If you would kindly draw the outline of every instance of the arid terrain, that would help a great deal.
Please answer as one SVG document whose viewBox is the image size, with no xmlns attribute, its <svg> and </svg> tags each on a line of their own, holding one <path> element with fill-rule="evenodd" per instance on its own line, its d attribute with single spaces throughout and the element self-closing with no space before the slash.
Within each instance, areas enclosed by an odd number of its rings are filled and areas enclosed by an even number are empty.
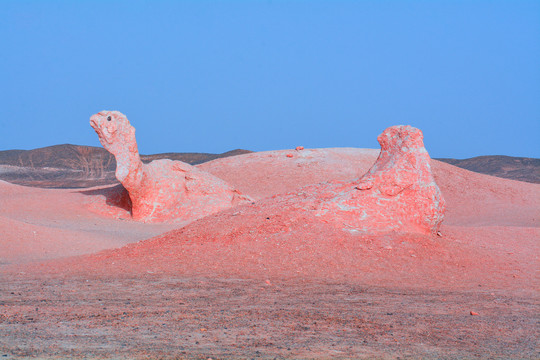
<svg viewBox="0 0 540 360">
<path fill-rule="evenodd" d="M 81 188 L 106 185 L 119 184 L 114 175 L 116 164 L 115 158 L 103 148 L 99 147 L 64 144 L 29 150 L 10 150 L 0 151 L 0 179 L 16 184 L 44 188 Z M 447 158 L 435 159 L 475 172 L 515 180 L 534 183 L 540 183 L 540 159 L 504 156 L 481 156 L 467 159 L 453 159 Z M 199 164 L 220 158 L 250 153 L 251 151 L 238 149 L 219 154 L 197 153 L 167 153 L 148 155 L 141 155 L 141 159 L 145 164 L 158 159 L 180 160 L 192 165 Z"/>
<path fill-rule="evenodd" d="M 448 205 L 440 235 L 382 234 L 357 233 L 337 223 L 321 221 L 307 212 L 296 212 L 295 205 L 309 198 L 311 185 L 340 180 L 349 181 L 362 176 L 376 160 L 379 150 L 349 148 L 261 151 L 214 159 L 196 166 L 221 178 L 254 199 L 253 203 L 228 209 L 189 223 L 171 222 L 151 224 L 135 222 L 118 198 L 114 181 L 89 188 L 56 189 L 21 186 L 0 180 L 0 354 L 1 358 L 190 359 L 253 358 L 384 359 L 540 359 L 540 185 L 472 172 L 434 159 L 431 163 L 434 175 Z M 106 179 L 114 169 L 101 167 L 92 177 Z"/>
<path fill-rule="evenodd" d="M 2 180 L 21 185 L 45 188 L 82 188 L 105 185 L 118 184 L 114 174 L 116 166 L 116 160 L 109 152 L 99 147 L 64 144 L 29 150 L 14 150 L 0 151 L 0 180 Z M 179 160 L 189 164 L 194 165 L 224 157 L 233 156 L 252 152 L 247 150 L 236 149 L 222 154 L 194 153 L 166 153 L 140 156 L 143 163 L 148 163 L 154 160 L 163 159 Z"/>
</svg>

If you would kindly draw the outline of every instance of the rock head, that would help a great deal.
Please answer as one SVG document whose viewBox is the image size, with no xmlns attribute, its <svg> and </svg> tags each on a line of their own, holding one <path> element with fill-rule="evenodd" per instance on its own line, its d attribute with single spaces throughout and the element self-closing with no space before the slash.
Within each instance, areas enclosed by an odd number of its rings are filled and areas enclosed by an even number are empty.
<svg viewBox="0 0 540 360">
<path fill-rule="evenodd" d="M 410 126 L 393 126 L 385 130 L 378 138 L 382 149 L 375 163 L 365 175 L 353 183 L 339 184 L 331 184 L 321 191 L 321 202 L 317 205 L 316 214 L 324 219 L 329 219 L 352 231 L 373 232 L 384 232 L 388 231 L 405 232 L 436 233 L 444 217 L 445 202 L 431 172 L 430 158 L 423 144 L 423 135 L 420 130 Z"/>
<path fill-rule="evenodd" d="M 180 161 L 164 160 L 157 160 L 147 164 L 141 163 L 135 136 L 135 129 L 129 122 L 125 115 L 117 111 L 102 111 L 90 117 L 90 124 L 96 132 L 103 147 L 115 156 L 117 164 L 116 173 L 117 178 L 128 192 L 131 203 L 131 212 L 134 219 L 147 222 L 156 222 L 170 220 L 184 221 L 197 219 L 233 206 L 252 201 L 249 197 L 241 194 L 222 180 L 189 164 Z"/>
</svg>

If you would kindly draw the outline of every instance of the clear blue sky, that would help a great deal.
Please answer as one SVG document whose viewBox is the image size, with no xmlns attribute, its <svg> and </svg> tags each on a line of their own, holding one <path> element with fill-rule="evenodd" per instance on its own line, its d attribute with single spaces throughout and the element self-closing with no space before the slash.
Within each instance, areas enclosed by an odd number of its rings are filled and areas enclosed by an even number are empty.
<svg viewBox="0 0 540 360">
<path fill-rule="evenodd" d="M 387 126 L 408 123 L 424 131 L 426 146 L 432 157 L 466 157 L 495 154 L 540 157 L 540 1 L 458 1 L 146 1 L 0 1 L 0 150 L 33 148 L 65 143 L 101 146 L 88 123 L 90 115 L 104 109 L 124 112 L 136 128 L 140 153 L 177 152 L 224 152 L 238 147 L 258 151 L 296 147 L 356 147 L 379 148 L 375 138 Z"/>
</svg>

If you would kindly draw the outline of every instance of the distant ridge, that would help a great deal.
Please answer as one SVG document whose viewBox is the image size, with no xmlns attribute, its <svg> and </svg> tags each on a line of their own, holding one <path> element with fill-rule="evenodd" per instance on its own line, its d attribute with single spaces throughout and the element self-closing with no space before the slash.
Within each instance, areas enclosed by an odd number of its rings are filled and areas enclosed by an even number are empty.
<svg viewBox="0 0 540 360">
<path fill-rule="evenodd" d="M 499 155 L 493 155 L 489 156 L 480 156 L 467 159 L 462 159 L 440 158 L 436 159 L 464 169 L 476 172 L 499 177 L 533 183 L 540 183 L 540 159 L 534 158 L 518 157 L 514 157 Z"/>
<path fill-rule="evenodd" d="M 0 180 L 2 180 L 21 185 L 48 188 L 77 188 L 113 184 L 117 183 L 114 173 L 116 166 L 115 158 L 107 151 L 100 147 L 65 144 L 61 144 L 30 150 L 12 150 L 0 151 Z M 141 160 L 145 163 L 160 159 L 166 159 L 179 160 L 194 165 L 224 157 L 233 156 L 252 152 L 247 150 L 237 149 L 220 154 L 202 153 L 167 153 L 147 155 L 141 155 Z"/>
<path fill-rule="evenodd" d="M 62 144 L 30 150 L 12 150 L 0 151 L 0 180 L 22 185 L 46 188 L 78 188 L 105 185 L 117 183 L 114 173 L 116 166 L 115 158 L 103 148 L 97 147 L 67 144 Z M 440 158 L 436 159 L 467 170 L 494 176 L 533 183 L 540 183 L 540 159 L 494 155 L 495 156 L 481 156 L 468 159 L 462 159 Z M 141 160 L 145 163 L 160 159 L 179 160 L 194 165 L 220 158 L 244 154 L 253 152 L 248 150 L 238 149 L 219 154 L 203 153 L 166 153 L 147 155 L 141 155 Z"/>
</svg>

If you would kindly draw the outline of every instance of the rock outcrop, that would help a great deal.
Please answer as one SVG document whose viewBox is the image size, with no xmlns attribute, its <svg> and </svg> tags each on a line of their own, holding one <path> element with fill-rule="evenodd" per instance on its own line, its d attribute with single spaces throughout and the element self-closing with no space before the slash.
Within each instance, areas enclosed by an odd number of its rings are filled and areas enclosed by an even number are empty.
<svg viewBox="0 0 540 360">
<path fill-rule="evenodd" d="M 385 130 L 378 138 L 382 149 L 375 163 L 365 175 L 353 183 L 335 183 L 321 189 L 319 202 L 315 213 L 322 218 L 339 224 L 352 231 L 373 232 L 395 231 L 402 232 L 436 233 L 444 216 L 445 202 L 431 172 L 430 158 L 423 144 L 423 135 L 420 130 L 409 126 L 394 126 Z"/>
<path fill-rule="evenodd" d="M 125 115 L 117 111 L 102 111 L 90 117 L 90 124 L 96 132 L 103 147 L 115 156 L 117 164 L 115 175 L 128 192 L 131 202 L 131 211 L 133 219 L 148 222 L 156 222 L 170 220 L 191 220 L 203 217 L 238 204 L 250 202 L 250 198 L 241 194 L 222 180 L 195 167 L 180 161 L 164 160 L 155 160 L 148 164 L 142 164 L 139 154 L 135 136 L 135 129 L 129 122 Z"/>
</svg>

